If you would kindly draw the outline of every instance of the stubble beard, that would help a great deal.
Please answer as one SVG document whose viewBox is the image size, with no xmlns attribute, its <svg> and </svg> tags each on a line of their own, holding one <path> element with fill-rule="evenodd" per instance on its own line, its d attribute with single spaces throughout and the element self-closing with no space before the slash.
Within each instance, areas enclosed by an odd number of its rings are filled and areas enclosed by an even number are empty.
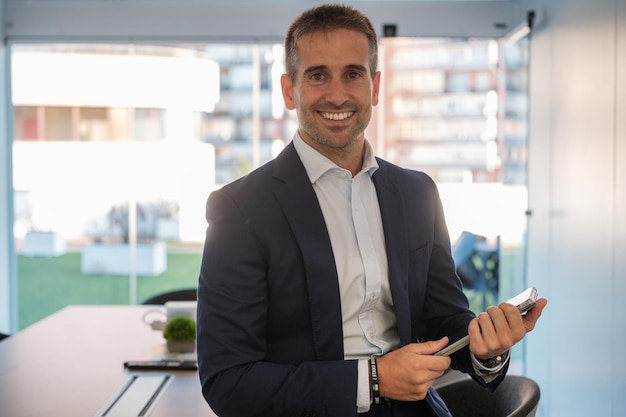
<svg viewBox="0 0 626 417">
<path fill-rule="evenodd" d="M 366 117 L 367 120 L 357 119 L 355 125 L 330 127 L 315 123 L 312 119 L 317 116 L 305 117 L 305 123 L 302 124 L 299 130 L 300 136 L 315 143 L 311 145 L 315 148 L 322 148 L 326 151 L 338 155 L 342 155 L 350 152 L 355 144 L 361 144 L 364 137 L 365 130 L 369 122 L 369 118 Z M 357 117 L 362 110 L 358 109 L 352 117 Z M 314 111 L 315 116 L 318 111 Z"/>
</svg>

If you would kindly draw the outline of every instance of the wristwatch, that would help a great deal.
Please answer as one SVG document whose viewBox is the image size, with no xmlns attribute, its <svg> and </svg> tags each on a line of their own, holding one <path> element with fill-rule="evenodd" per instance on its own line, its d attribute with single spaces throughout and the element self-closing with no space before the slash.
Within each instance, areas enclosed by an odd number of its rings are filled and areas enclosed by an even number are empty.
<svg viewBox="0 0 626 417">
<path fill-rule="evenodd" d="M 501 355 L 485 360 L 481 360 L 477 358 L 482 365 L 486 368 L 490 369 L 495 368 L 501 364 L 507 359 L 509 355 L 509 351 L 507 351 Z"/>
</svg>

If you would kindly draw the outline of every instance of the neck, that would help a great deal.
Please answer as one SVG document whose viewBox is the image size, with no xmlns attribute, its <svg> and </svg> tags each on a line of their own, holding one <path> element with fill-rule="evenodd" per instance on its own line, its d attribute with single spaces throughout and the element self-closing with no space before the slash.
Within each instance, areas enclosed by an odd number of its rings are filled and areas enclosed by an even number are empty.
<svg viewBox="0 0 626 417">
<path fill-rule="evenodd" d="M 339 167 L 350 171 L 353 177 L 360 171 L 363 165 L 363 158 L 365 147 L 365 139 L 363 138 L 358 139 L 346 146 L 342 147 L 337 147 L 325 146 L 314 140 L 311 140 L 300 132 L 300 136 L 303 141 L 333 162 Z"/>
</svg>

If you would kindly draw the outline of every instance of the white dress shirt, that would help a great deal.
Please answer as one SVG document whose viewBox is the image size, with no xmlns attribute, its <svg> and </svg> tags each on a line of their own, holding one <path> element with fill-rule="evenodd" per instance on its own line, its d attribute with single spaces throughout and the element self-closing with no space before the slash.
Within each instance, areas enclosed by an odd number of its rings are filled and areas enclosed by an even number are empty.
<svg viewBox="0 0 626 417">
<path fill-rule="evenodd" d="M 387 259 L 382 221 L 375 187 L 371 177 L 378 167 L 371 145 L 366 140 L 362 169 L 353 177 L 349 170 L 341 168 L 304 142 L 297 132 L 293 142 L 317 196 L 326 224 L 334 254 L 340 289 L 345 359 L 358 359 L 357 411 L 361 413 L 369 411 L 370 403 L 369 371 L 368 362 L 371 355 L 382 355 L 400 346 L 389 283 Z M 493 371 L 482 368 L 480 374 L 488 382 Z"/>
<path fill-rule="evenodd" d="M 370 145 L 366 140 L 362 170 L 353 177 L 350 171 L 339 167 L 307 144 L 296 134 L 294 138 L 294 144 L 315 191 L 325 220 L 335 258 L 341 299 L 345 359 L 359 359 L 359 378 L 357 406 L 359 412 L 369 411 L 370 401 L 368 358 L 374 354 L 384 354 L 398 347 L 400 343 L 389 285 L 387 261 L 382 221 L 376 191 L 371 176 L 378 167 Z"/>
</svg>

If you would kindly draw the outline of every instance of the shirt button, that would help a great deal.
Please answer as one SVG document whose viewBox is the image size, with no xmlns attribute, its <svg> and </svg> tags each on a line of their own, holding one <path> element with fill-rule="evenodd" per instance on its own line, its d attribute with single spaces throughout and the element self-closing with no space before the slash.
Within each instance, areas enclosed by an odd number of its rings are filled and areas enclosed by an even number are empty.
<svg viewBox="0 0 626 417">
<path fill-rule="evenodd" d="M 369 297 L 370 301 L 374 301 L 376 298 L 376 294 L 372 293 Z"/>
</svg>

